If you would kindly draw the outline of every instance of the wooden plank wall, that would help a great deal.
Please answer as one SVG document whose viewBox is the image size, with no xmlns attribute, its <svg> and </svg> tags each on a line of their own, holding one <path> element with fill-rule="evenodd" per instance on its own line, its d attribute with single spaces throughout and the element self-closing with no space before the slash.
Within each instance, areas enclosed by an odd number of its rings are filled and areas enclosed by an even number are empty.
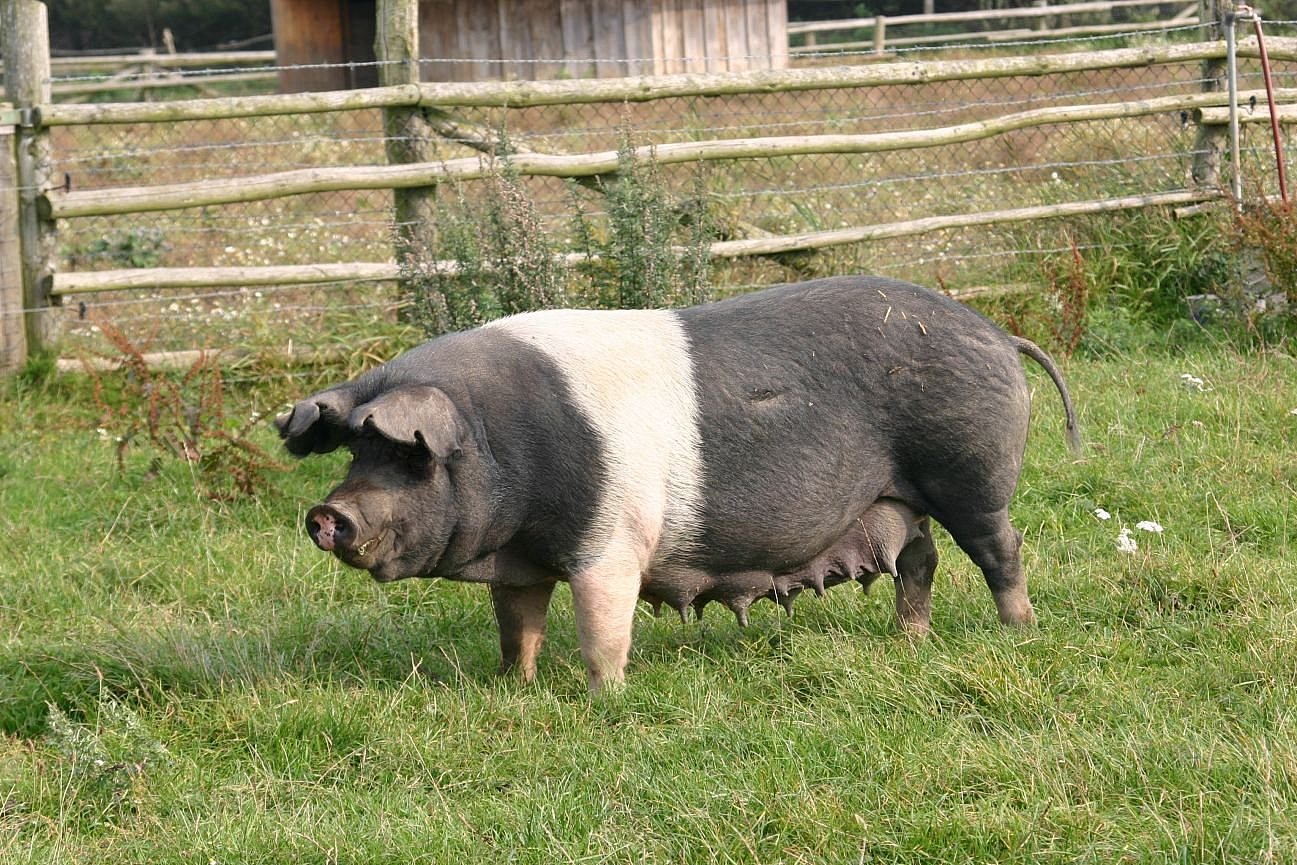
<svg viewBox="0 0 1297 865">
<path fill-rule="evenodd" d="M 781 68 L 786 67 L 786 0 L 484 0 L 423 0 L 421 7 L 421 54 L 451 62 L 424 64 L 424 80 L 467 81 L 513 79 L 598 78 L 653 74 Z"/>
<path fill-rule="evenodd" d="M 607 78 L 637 75 L 781 68 L 786 66 L 786 0 L 464 0 L 420 0 L 420 55 L 442 61 L 423 64 L 424 80 L 458 81 Z M 287 67 L 372 61 L 374 0 L 271 0 L 279 65 Z M 281 70 L 281 91 L 343 89 L 374 84 L 372 67 L 341 68 Z"/>
<path fill-rule="evenodd" d="M 786 0 L 654 0 L 653 52 L 655 73 L 714 72 L 787 68 Z"/>
<path fill-rule="evenodd" d="M 595 77 L 596 72 L 594 64 L 588 60 L 595 57 L 594 36 L 594 24 L 589 0 L 560 0 L 560 46 L 554 56 L 568 58 L 568 62 L 561 68 L 566 77 L 581 79 Z"/>
<path fill-rule="evenodd" d="M 346 0 L 272 0 L 271 7 L 277 66 L 284 67 L 279 70 L 279 89 L 283 92 L 318 91 L 349 88 L 351 84 L 346 68 L 290 68 L 323 64 L 338 64 L 348 62 L 345 51 L 347 30 L 345 22 Z M 373 61 L 373 49 L 371 44 L 366 60 Z"/>
</svg>

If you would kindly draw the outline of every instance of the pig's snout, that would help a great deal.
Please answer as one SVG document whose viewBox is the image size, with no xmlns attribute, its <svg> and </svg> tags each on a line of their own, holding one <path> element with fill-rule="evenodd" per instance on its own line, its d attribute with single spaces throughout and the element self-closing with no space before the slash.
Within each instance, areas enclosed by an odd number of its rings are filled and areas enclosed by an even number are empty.
<svg viewBox="0 0 1297 865">
<path fill-rule="evenodd" d="M 322 550 L 331 552 L 339 548 L 346 550 L 351 548 L 356 538 L 356 525 L 352 519 L 336 507 L 326 504 L 321 504 L 311 509 L 306 516 L 306 529 L 313 542 Z"/>
</svg>

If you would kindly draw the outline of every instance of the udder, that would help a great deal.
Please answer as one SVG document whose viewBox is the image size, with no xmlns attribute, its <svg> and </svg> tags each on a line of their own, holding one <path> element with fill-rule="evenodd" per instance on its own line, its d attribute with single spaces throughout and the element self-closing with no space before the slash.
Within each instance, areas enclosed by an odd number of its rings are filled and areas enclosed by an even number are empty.
<svg viewBox="0 0 1297 865">
<path fill-rule="evenodd" d="M 765 598 L 780 603 L 790 614 L 795 598 L 808 588 L 821 596 L 832 586 L 854 580 L 867 587 L 882 574 L 897 575 L 896 562 L 902 550 L 920 535 L 919 526 L 922 516 L 897 499 L 880 499 L 852 522 L 844 534 L 816 556 L 799 566 L 779 572 L 761 569 L 715 573 L 683 565 L 668 563 L 643 575 L 640 596 L 652 605 L 656 614 L 665 606 L 675 609 L 683 619 L 691 606 L 699 617 L 707 604 L 716 601 L 733 611 L 741 625 L 746 625 L 748 609 L 756 601 Z"/>
</svg>

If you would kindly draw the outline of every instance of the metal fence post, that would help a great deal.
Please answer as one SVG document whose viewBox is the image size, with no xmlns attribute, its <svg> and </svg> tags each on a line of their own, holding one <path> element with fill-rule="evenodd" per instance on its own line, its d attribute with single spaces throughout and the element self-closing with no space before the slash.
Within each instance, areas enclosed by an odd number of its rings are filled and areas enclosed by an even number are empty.
<svg viewBox="0 0 1297 865">
<path fill-rule="evenodd" d="M 378 0 L 375 47 L 379 86 L 416 85 L 420 83 L 419 53 L 419 0 Z M 394 190 L 396 255 L 401 274 L 401 290 L 407 300 L 415 296 L 415 282 L 435 258 L 435 186 Z M 432 144 L 435 135 L 421 107 L 416 105 L 383 109 L 386 153 L 390 165 L 433 161 Z"/>
<path fill-rule="evenodd" d="M 1238 107 L 1237 30 L 1238 14 L 1233 11 L 1226 13 L 1224 22 L 1227 48 L 1226 55 L 1227 89 L 1229 101 L 1229 117 L 1228 130 L 1231 159 L 1231 190 L 1234 197 L 1234 207 L 1241 210 L 1242 202 L 1242 184 L 1239 118 Z"/>
<path fill-rule="evenodd" d="M 50 186 L 52 157 L 49 134 L 39 126 L 38 108 L 51 102 L 48 23 L 46 6 L 38 0 L 0 0 L 0 30 L 3 34 L 6 97 L 20 113 L 22 123 L 16 127 L 16 162 L 18 198 L 18 234 L 20 247 L 26 352 L 37 351 L 50 344 L 53 333 L 53 316 L 48 313 L 56 252 L 55 224 L 41 217 L 39 205 L 41 196 Z"/>
</svg>

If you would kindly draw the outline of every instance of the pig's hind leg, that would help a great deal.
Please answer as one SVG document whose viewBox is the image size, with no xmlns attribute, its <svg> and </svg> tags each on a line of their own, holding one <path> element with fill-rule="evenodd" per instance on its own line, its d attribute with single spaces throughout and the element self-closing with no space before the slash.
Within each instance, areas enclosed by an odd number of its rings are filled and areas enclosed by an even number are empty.
<svg viewBox="0 0 1297 865">
<path fill-rule="evenodd" d="M 1000 621 L 1005 624 L 1016 626 L 1033 626 L 1036 621 L 1033 607 L 1028 595 L 1020 554 L 1022 536 L 1009 522 L 1006 508 L 990 514 L 963 514 L 942 523 L 956 542 L 982 571 L 996 604 Z"/>
<path fill-rule="evenodd" d="M 930 519 L 924 518 L 918 525 L 919 535 L 906 545 L 897 559 L 895 580 L 897 621 L 902 631 L 919 636 L 926 635 L 930 631 L 931 594 L 933 579 L 938 561 L 938 554 L 932 537 Z"/>
</svg>

